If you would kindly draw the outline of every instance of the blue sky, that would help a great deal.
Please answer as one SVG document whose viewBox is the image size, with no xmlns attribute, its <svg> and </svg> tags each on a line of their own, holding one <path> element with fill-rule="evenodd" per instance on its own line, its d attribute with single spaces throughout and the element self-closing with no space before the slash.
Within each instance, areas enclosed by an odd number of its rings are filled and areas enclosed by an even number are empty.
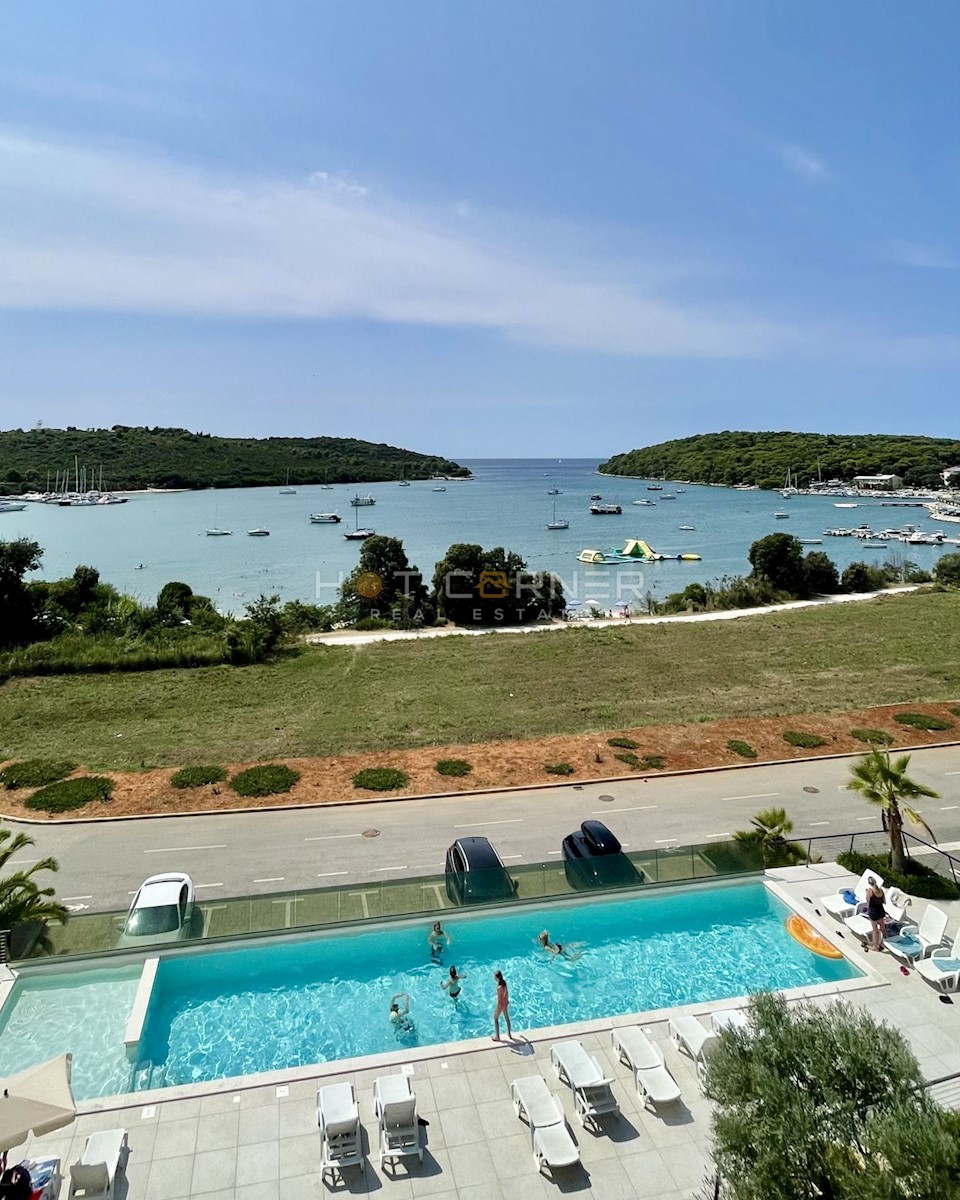
<svg viewBox="0 0 960 1200">
<path fill-rule="evenodd" d="M 746 3 L 439 0 L 113 3 L 52 1 L 6 8 L 0 52 L 0 425 L 171 424 L 232 435 L 329 434 L 366 437 L 458 457 L 607 454 L 673 437 L 728 427 L 957 434 L 960 294 L 960 5 L 932 0 L 917 7 L 863 2 Z"/>
</svg>

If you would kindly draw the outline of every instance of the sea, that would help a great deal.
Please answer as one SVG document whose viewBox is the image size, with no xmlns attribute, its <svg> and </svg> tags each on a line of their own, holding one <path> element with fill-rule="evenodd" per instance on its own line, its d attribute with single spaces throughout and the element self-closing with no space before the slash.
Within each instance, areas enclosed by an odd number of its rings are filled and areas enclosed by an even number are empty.
<svg viewBox="0 0 960 1200">
<path fill-rule="evenodd" d="M 930 570 L 940 555 L 957 547 L 911 546 L 893 541 L 884 548 L 865 548 L 857 538 L 822 537 L 825 529 L 868 524 L 876 531 L 910 523 L 929 533 L 938 527 L 924 508 L 884 507 L 880 497 L 856 500 L 857 508 L 836 508 L 852 499 L 824 496 L 793 496 L 668 481 L 602 477 L 596 459 L 467 459 L 473 479 L 333 486 L 296 486 L 295 495 L 281 495 L 279 487 L 131 494 L 126 504 L 78 508 L 30 503 L 23 512 L 0 513 L 0 538 L 30 537 L 43 547 L 42 578 L 68 576 L 79 563 L 93 566 L 118 589 L 151 603 L 164 583 L 175 579 L 212 598 L 221 611 L 239 613 L 261 594 L 322 604 L 334 602 L 340 583 L 356 565 L 362 544 L 342 537 L 356 523 L 402 540 L 410 562 L 428 578 L 452 543 L 474 543 L 519 552 L 531 570 L 556 573 L 574 606 L 590 603 L 604 610 L 640 609 L 648 595 L 661 599 L 694 581 L 707 582 L 748 572 L 750 543 L 771 532 L 788 532 L 802 539 L 823 539 L 822 548 L 841 569 L 856 559 L 880 563 L 895 554 Z M 577 560 L 582 549 L 619 550 L 629 538 L 642 539 L 663 555 L 697 554 L 701 560 L 586 566 Z M 622 515 L 598 516 L 588 512 L 593 493 L 622 508 Z M 338 511 L 341 524 L 311 524 L 310 513 Z M 349 502 L 356 493 L 374 495 L 376 505 L 355 509 Z M 567 530 L 547 530 L 554 513 L 570 522 Z M 230 529 L 231 536 L 207 537 L 206 528 Z M 270 536 L 249 537 L 248 529 L 267 528 Z M 955 539 L 960 526 L 942 530 Z"/>
</svg>

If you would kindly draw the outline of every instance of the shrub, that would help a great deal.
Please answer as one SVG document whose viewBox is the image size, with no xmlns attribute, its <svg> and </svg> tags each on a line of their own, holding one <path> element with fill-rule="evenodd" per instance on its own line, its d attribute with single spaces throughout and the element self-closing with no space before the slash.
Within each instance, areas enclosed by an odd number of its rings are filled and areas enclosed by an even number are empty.
<svg viewBox="0 0 960 1200">
<path fill-rule="evenodd" d="M 906 870 L 902 874 L 891 869 L 889 854 L 865 854 L 854 851 L 838 853 L 837 862 L 851 872 L 860 875 L 869 870 L 876 871 L 884 878 L 886 889 L 896 887 L 915 897 L 933 900 L 960 900 L 960 888 L 951 880 L 939 874 L 933 868 L 911 857 L 906 860 Z"/>
<path fill-rule="evenodd" d="M 630 738 L 617 736 L 607 739 L 607 744 L 612 747 L 616 747 L 631 750 L 636 750 L 639 744 Z"/>
<path fill-rule="evenodd" d="M 643 770 L 662 770 L 664 766 L 664 761 L 662 757 L 658 755 L 645 755 L 641 758 L 639 766 Z"/>
<path fill-rule="evenodd" d="M 640 767 L 640 760 L 636 754 L 631 751 L 625 751 L 614 755 L 615 759 L 624 763 L 631 767 L 632 770 Z"/>
<path fill-rule="evenodd" d="M 114 786 L 114 781 L 108 777 L 96 776 L 84 776 L 53 783 L 37 791 L 25 801 L 25 806 L 30 809 L 51 812 L 62 812 L 82 807 L 95 800 L 106 801 L 110 799 Z"/>
<path fill-rule="evenodd" d="M 851 736 L 857 740 L 872 745 L 891 745 L 894 741 L 893 736 L 885 731 L 867 728 L 869 729 L 855 729 L 851 730 Z"/>
<path fill-rule="evenodd" d="M 436 767 L 436 772 L 444 776 L 453 777 L 464 777 L 472 772 L 472 767 L 470 763 L 465 760 L 459 759 L 442 759 L 437 762 Z"/>
<path fill-rule="evenodd" d="M 245 770 L 230 778 L 229 785 L 237 794 L 246 797 L 260 797 L 289 791 L 300 780 L 300 773 L 282 764 L 266 764 Z"/>
<path fill-rule="evenodd" d="M 209 765 L 182 768 L 174 773 L 170 781 L 172 787 L 179 789 L 188 789 L 221 782 L 226 778 L 226 771 L 220 766 Z"/>
<path fill-rule="evenodd" d="M 960 717 L 960 705 L 955 707 L 952 707 L 948 710 L 952 713 L 950 714 Z"/>
<path fill-rule="evenodd" d="M 818 735 L 812 733 L 806 732 L 788 730 L 783 735 L 784 740 L 791 745 L 796 747 L 810 749 L 819 747 L 826 744 L 826 740 Z"/>
<path fill-rule="evenodd" d="M 727 749 L 733 753 L 747 759 L 754 759 L 758 758 L 757 751 L 744 741 L 737 739 L 732 739 L 727 742 Z"/>
<path fill-rule="evenodd" d="M 384 767 L 362 769 L 353 776 L 353 784 L 355 788 L 378 791 L 385 791 L 394 790 L 408 786 L 410 777 L 400 769 Z"/>
<path fill-rule="evenodd" d="M 0 772 L 0 782 L 8 790 L 23 788 L 37 788 L 61 780 L 75 769 L 76 764 L 70 761 L 38 758 L 12 763 Z"/>
<path fill-rule="evenodd" d="M 939 731 L 946 730 L 952 727 L 952 722 L 938 717 L 920 713 L 906 712 L 894 714 L 894 720 L 900 724 L 924 731 Z"/>
<path fill-rule="evenodd" d="M 573 775 L 575 768 L 568 763 L 562 762 L 553 764 L 545 764 L 544 768 L 545 772 L 552 775 L 566 776 Z"/>
</svg>

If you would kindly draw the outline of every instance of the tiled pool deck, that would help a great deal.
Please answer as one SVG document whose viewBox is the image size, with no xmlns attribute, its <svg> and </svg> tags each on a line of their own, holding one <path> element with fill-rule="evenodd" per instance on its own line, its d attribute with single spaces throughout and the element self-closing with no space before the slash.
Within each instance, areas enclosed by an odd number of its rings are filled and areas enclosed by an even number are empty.
<svg viewBox="0 0 960 1200">
<path fill-rule="evenodd" d="M 629 1017 L 541 1032 L 516 1044 L 471 1043 L 288 1072 L 235 1086 L 209 1085 L 204 1095 L 175 1096 L 173 1090 L 80 1105 L 82 1114 L 71 1128 L 23 1146 L 23 1155 L 59 1154 L 65 1166 L 79 1157 L 85 1137 L 94 1130 L 121 1127 L 129 1131 L 130 1155 L 125 1174 L 118 1179 L 116 1200 L 174 1200 L 191 1196 L 211 1200 L 305 1200 L 332 1194 L 382 1195 L 400 1200 L 429 1196 L 443 1200 L 522 1200 L 568 1193 L 605 1200 L 690 1200 L 709 1168 L 710 1107 L 699 1091 L 694 1068 L 667 1040 L 667 1012 L 645 1015 L 641 1022 L 659 1046 L 682 1091 L 683 1103 L 656 1115 L 642 1107 L 630 1075 L 610 1050 L 610 1027 L 634 1023 Z M 839 992 L 906 1035 L 928 1080 L 960 1071 L 960 1004 L 942 1005 L 935 990 L 914 973 L 904 978 L 890 955 L 864 955 L 849 932 L 841 944 L 866 973 L 865 978 L 813 988 L 804 993 L 822 1004 Z M 536 1172 L 527 1129 L 514 1115 L 509 1091 L 512 1079 L 538 1071 L 561 1098 L 570 1129 L 581 1149 L 582 1166 L 557 1172 L 555 1180 Z M 379 1170 L 371 1087 L 375 1076 L 398 1070 L 407 1063 L 420 1114 L 428 1120 L 423 1166 L 405 1159 L 394 1175 Z M 334 1188 L 321 1181 L 314 1094 L 320 1083 L 350 1079 L 356 1086 L 368 1155 L 364 1168 L 348 1169 Z M 601 1132 L 584 1131 L 575 1120 L 571 1091 L 557 1081 L 549 1061 L 549 1045 L 572 1031 L 601 1061 L 622 1107 L 621 1119 L 605 1118 Z M 802 913 L 818 923 L 804 897 L 816 900 L 852 878 L 834 863 L 768 872 Z M 946 904 L 951 937 L 960 919 L 960 902 Z M 722 1002 L 688 1007 L 697 1017 L 731 1004 Z M 831 921 L 819 928 L 830 936 L 839 926 Z M 927 902 L 916 901 L 916 916 Z"/>
</svg>

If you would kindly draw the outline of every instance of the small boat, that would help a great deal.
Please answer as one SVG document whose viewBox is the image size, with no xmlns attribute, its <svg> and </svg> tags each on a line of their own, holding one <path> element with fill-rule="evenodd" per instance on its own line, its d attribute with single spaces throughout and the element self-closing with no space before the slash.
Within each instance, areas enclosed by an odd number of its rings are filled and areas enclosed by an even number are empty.
<svg viewBox="0 0 960 1200">
<path fill-rule="evenodd" d="M 823 543 L 822 538 L 816 538 L 812 539 L 798 539 L 801 545 L 822 545 Z"/>
<path fill-rule="evenodd" d="M 554 496 L 562 494 L 559 488 L 553 487 L 547 490 L 547 494 Z"/>
<path fill-rule="evenodd" d="M 248 536 L 255 537 L 265 537 L 270 535 L 270 531 L 265 528 L 259 527 L 247 531 Z"/>
<path fill-rule="evenodd" d="M 569 528 L 569 521 L 562 518 L 557 519 L 556 510 L 556 501 L 553 502 L 553 517 L 551 521 L 546 523 L 547 530 L 563 530 Z"/>
<path fill-rule="evenodd" d="M 279 490 L 279 494 L 284 495 L 296 495 L 296 489 L 290 486 L 290 473 L 288 468 L 284 485 Z"/>
<path fill-rule="evenodd" d="M 642 498 L 634 501 L 632 503 L 637 506 L 656 506 L 656 502 L 646 498 Z"/>
<path fill-rule="evenodd" d="M 356 493 L 349 503 L 354 507 L 365 507 L 375 505 L 376 501 L 374 497 L 369 494 L 362 496 Z"/>
<path fill-rule="evenodd" d="M 863 540 L 861 543 L 863 549 L 886 549 L 886 542 L 874 540 Z"/>
<path fill-rule="evenodd" d="M 592 501 L 601 501 L 603 498 L 601 494 L 591 494 L 590 499 Z"/>
<path fill-rule="evenodd" d="M 325 513 L 319 513 L 311 514 L 309 519 L 311 523 L 340 523 L 341 519 L 340 515 L 335 512 L 327 512 Z"/>
<path fill-rule="evenodd" d="M 665 493 L 660 497 L 660 501 L 674 500 L 675 496 L 673 494 Z"/>
<path fill-rule="evenodd" d="M 9 512 L 22 511 L 27 507 L 26 503 L 16 503 L 5 500 L 0 500 L 0 512 Z"/>
<path fill-rule="evenodd" d="M 445 492 L 447 488 L 443 485 L 438 485 L 431 489 L 435 492 Z"/>
<path fill-rule="evenodd" d="M 854 502 L 835 502 L 834 507 L 845 509 L 853 509 L 859 506 Z"/>
<path fill-rule="evenodd" d="M 651 484 L 647 486 L 647 490 L 652 491 L 662 491 L 662 485 L 658 484 Z"/>
<path fill-rule="evenodd" d="M 695 531 L 695 527 L 691 525 L 682 525 L 677 528 L 682 531 Z"/>
<path fill-rule="evenodd" d="M 404 477 L 405 472 L 403 467 L 401 470 L 401 476 L 398 482 L 398 486 L 403 487 L 407 487 L 411 486 L 409 482 Z"/>
<path fill-rule="evenodd" d="M 359 527 L 353 531 L 346 531 L 343 535 L 346 540 L 364 540 L 375 535 L 375 530 L 371 528 L 365 528 Z"/>
<path fill-rule="evenodd" d="M 228 536 L 232 535 L 232 531 L 223 529 L 218 527 L 208 528 L 205 531 L 206 535 L 213 537 Z"/>
<path fill-rule="evenodd" d="M 622 509 L 620 505 L 611 503 L 603 503 L 595 502 L 590 505 L 589 512 L 594 515 L 621 515 Z"/>
<path fill-rule="evenodd" d="M 679 486 L 676 490 L 677 493 L 685 493 L 685 489 Z"/>
<path fill-rule="evenodd" d="M 774 519 L 789 519 L 790 514 L 786 512 L 774 512 Z"/>
</svg>

